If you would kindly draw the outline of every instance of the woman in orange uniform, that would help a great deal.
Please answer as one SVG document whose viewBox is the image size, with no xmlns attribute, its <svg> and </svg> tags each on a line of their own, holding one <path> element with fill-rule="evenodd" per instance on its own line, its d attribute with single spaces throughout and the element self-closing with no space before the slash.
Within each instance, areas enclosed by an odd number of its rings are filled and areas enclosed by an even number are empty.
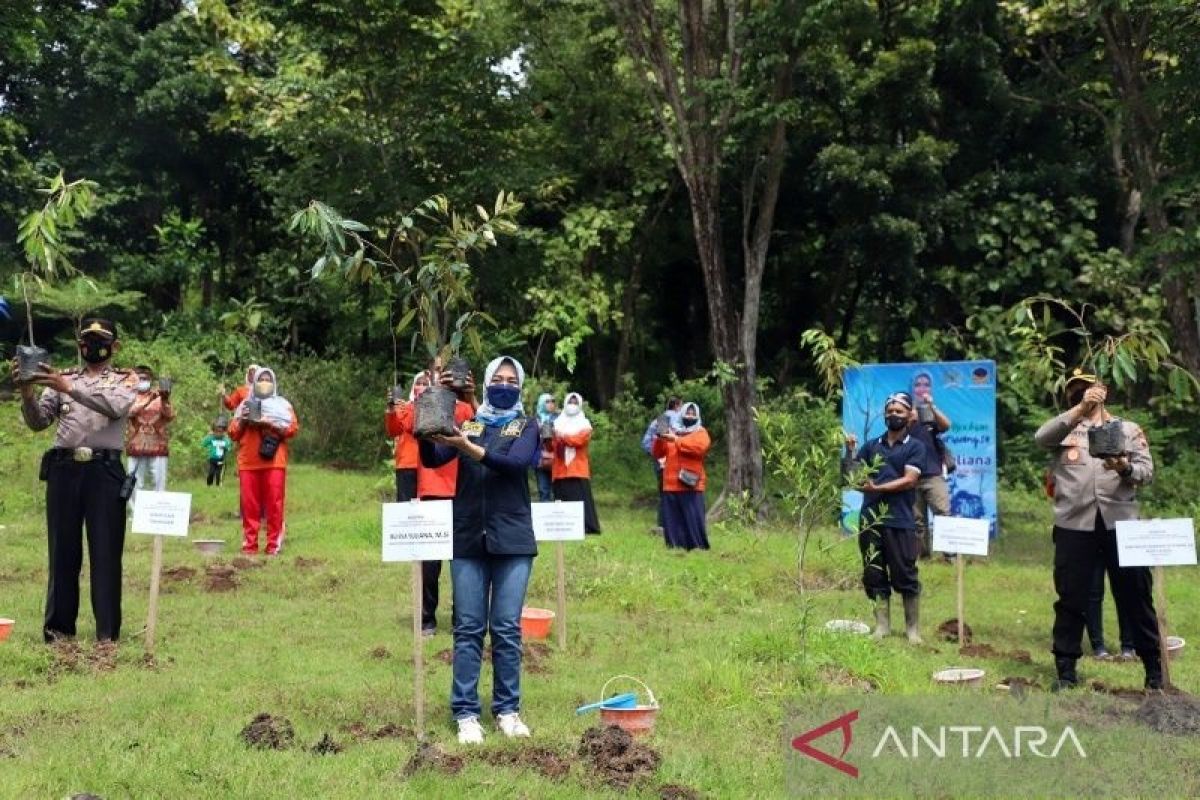
<svg viewBox="0 0 1200 800">
<path fill-rule="evenodd" d="M 590 465 L 588 455 L 588 448 L 592 434 L 592 426 L 583 411 L 583 398 L 577 393 L 573 392 L 566 395 L 563 411 L 553 422 L 553 459 L 552 466 L 553 496 L 558 501 L 583 501 L 585 514 L 585 531 L 588 535 L 601 533 L 590 483 Z"/>
<path fill-rule="evenodd" d="M 230 427 L 229 435 L 240 444 L 237 457 L 240 483 L 243 536 L 242 553 L 257 554 L 259 535 L 264 508 L 267 526 L 266 555 L 278 555 L 283 545 L 283 525 L 288 443 L 300 429 L 292 404 L 278 394 L 275 374 L 270 368 L 261 368 L 255 373 L 251 395 L 240 404 Z"/>
<path fill-rule="evenodd" d="M 666 545 L 672 548 L 697 549 L 710 549 L 706 531 L 706 517 L 705 500 L 706 477 L 704 462 L 711 445 L 711 438 L 701 422 L 700 409 L 696 403 L 689 402 L 684 404 L 678 423 L 673 423 L 671 432 L 656 436 L 653 445 L 653 455 L 657 458 L 665 458 L 663 477 L 663 526 Z"/>
<path fill-rule="evenodd" d="M 415 399 L 430 385 L 427 372 L 423 371 L 415 375 L 411 385 L 407 400 L 397 399 L 389 389 L 385 426 L 388 437 L 394 439 L 394 459 L 397 502 L 407 502 L 418 497 L 418 480 L 419 454 L 417 441 L 413 434 Z"/>
</svg>

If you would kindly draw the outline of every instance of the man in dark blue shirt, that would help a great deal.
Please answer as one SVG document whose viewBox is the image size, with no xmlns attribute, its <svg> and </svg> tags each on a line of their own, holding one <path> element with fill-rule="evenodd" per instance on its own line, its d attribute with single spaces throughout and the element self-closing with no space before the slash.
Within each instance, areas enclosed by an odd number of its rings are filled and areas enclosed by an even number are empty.
<svg viewBox="0 0 1200 800">
<path fill-rule="evenodd" d="M 909 435 L 908 426 L 913 404 L 906 393 L 895 393 L 885 403 L 886 434 L 866 442 L 856 454 L 858 464 L 874 467 L 870 476 L 861 486 L 864 498 L 860 514 L 859 544 L 863 562 L 863 585 L 868 597 L 875 602 L 876 628 L 873 637 L 880 639 L 890 634 L 890 597 L 893 590 L 903 596 L 907 639 L 913 643 L 920 643 L 919 626 L 919 603 L 920 585 L 917 567 L 920 543 L 916 534 L 913 507 L 916 487 L 927 457 L 924 445 Z M 847 450 L 852 453 L 858 441 L 852 435 L 847 437 Z"/>
</svg>

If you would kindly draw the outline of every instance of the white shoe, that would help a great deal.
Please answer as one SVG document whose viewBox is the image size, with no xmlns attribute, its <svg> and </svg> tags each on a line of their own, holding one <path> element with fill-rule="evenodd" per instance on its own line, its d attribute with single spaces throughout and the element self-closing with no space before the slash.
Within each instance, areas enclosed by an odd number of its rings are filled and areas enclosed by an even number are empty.
<svg viewBox="0 0 1200 800">
<path fill-rule="evenodd" d="M 528 738 L 531 734 L 529 729 L 520 718 L 518 712 L 514 712 L 506 714 L 502 714 L 497 717 L 497 723 L 500 730 L 506 737 L 513 738 L 517 737 L 524 738 Z"/>
<path fill-rule="evenodd" d="M 483 743 L 484 737 L 483 729 L 477 717 L 469 717 L 457 721 L 458 727 L 458 742 L 461 744 L 474 745 Z"/>
</svg>

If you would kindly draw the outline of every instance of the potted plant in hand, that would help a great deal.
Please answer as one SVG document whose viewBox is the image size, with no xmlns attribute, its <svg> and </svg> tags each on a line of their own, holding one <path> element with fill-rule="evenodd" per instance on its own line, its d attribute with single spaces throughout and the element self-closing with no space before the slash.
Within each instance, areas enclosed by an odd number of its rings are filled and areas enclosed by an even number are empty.
<svg viewBox="0 0 1200 800">
<path fill-rule="evenodd" d="M 398 301 L 408 308 L 392 331 L 396 338 L 415 326 L 410 349 L 416 351 L 419 341 L 431 361 L 447 363 L 450 389 L 436 380 L 417 400 L 414 434 L 419 437 L 455 434 L 454 409 L 460 394 L 473 389 L 469 363 L 459 355 L 467 343 L 477 356 L 482 348 L 477 325 L 495 322 L 489 315 L 475 308 L 469 257 L 497 245 L 497 234 L 513 235 L 518 229 L 515 219 L 522 206 L 510 193 L 501 191 L 491 212 L 477 205 L 474 214 L 458 214 L 443 195 L 435 195 L 393 221 L 385 222 L 377 243 L 366 236 L 372 230 L 360 222 L 342 217 L 334 208 L 315 200 L 292 217 L 289 229 L 321 241 L 324 251 L 311 268 L 315 279 L 332 266 L 347 279 L 368 284 L 379 282 L 385 287 L 389 304 Z M 407 392 L 396 386 L 392 398 L 404 398 Z"/>
<path fill-rule="evenodd" d="M 35 343 L 30 282 L 42 286 L 49 280 L 74 271 L 67 258 L 70 247 L 63 237 L 78 220 L 91 214 L 95 200 L 95 183 L 84 179 L 67 182 L 62 171 L 38 192 L 48 197 L 42 207 L 23 218 L 18 230 L 17 242 L 22 245 L 28 268 L 19 275 L 18 279 L 26 311 L 26 320 L 29 345 L 17 345 L 15 354 L 18 364 L 17 383 L 27 383 L 43 370 L 41 365 L 49 363 L 50 353 Z"/>
</svg>

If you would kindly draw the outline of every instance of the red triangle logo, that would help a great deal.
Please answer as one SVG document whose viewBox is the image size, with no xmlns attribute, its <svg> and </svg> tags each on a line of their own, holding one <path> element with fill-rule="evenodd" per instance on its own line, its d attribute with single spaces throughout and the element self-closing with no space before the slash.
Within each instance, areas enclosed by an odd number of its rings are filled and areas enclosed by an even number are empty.
<svg viewBox="0 0 1200 800">
<path fill-rule="evenodd" d="M 792 740 L 792 747 L 803 754 L 856 779 L 860 775 L 857 767 L 843 760 L 852 742 L 852 724 L 859 719 L 859 711 L 855 710 L 820 726 L 812 729 Z M 842 734 L 842 746 L 840 755 L 835 757 L 824 751 L 817 749 L 810 744 L 813 742 L 839 729 Z"/>
</svg>

